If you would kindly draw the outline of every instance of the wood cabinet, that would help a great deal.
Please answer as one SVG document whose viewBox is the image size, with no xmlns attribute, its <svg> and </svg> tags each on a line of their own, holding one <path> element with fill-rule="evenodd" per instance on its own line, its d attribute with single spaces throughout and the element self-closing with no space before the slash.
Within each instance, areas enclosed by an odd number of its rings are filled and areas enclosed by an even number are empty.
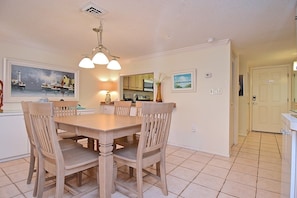
<svg viewBox="0 0 297 198">
<path fill-rule="evenodd" d="M 123 79 L 123 89 L 129 89 L 129 76 L 124 76 Z"/>
<path fill-rule="evenodd" d="M 1 128 L 0 135 L 1 133 L 0 144 L 0 162 L 6 161 L 23 157 L 29 155 L 30 151 L 30 144 L 28 139 L 24 121 L 23 114 L 21 113 L 1 113 L 0 116 L 0 124 Z"/>
<path fill-rule="evenodd" d="M 153 74 L 151 73 L 147 73 L 149 74 L 143 74 L 127 76 L 123 77 L 123 89 L 132 90 L 142 91 L 143 89 L 143 80 L 149 80 L 153 79 Z"/>
</svg>

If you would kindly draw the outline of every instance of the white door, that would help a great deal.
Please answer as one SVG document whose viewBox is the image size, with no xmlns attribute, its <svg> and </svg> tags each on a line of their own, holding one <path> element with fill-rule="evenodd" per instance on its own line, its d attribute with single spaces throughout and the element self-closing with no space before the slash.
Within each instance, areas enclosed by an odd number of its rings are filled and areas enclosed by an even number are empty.
<svg viewBox="0 0 297 198">
<path fill-rule="evenodd" d="M 252 119 L 252 130 L 255 131 L 272 132 L 279 133 L 281 128 L 281 113 L 286 113 L 288 110 L 288 66 L 279 66 L 278 67 L 252 68 L 252 84 L 251 101 L 252 107 L 251 111 Z"/>
</svg>

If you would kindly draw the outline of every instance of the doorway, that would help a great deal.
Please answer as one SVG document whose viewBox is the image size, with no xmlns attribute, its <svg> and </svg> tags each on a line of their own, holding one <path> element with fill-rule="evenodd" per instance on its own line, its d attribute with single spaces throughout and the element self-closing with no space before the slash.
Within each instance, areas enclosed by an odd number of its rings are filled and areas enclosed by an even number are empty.
<svg viewBox="0 0 297 198">
<path fill-rule="evenodd" d="M 254 131 L 280 133 L 281 125 L 281 113 L 285 113 L 288 112 L 289 96 L 289 68 L 287 64 L 282 66 L 259 67 L 251 68 L 251 91 L 250 98 L 251 126 L 251 130 Z"/>
</svg>

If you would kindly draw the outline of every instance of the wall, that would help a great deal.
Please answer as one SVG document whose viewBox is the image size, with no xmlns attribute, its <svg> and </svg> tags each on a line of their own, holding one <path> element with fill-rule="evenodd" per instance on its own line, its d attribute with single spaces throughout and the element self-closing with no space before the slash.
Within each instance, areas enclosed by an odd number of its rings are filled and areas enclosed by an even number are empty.
<svg viewBox="0 0 297 198">
<path fill-rule="evenodd" d="M 92 108 L 99 108 L 100 102 L 105 100 L 105 92 L 100 91 L 98 87 L 99 80 L 108 80 L 119 81 L 119 75 L 123 75 L 154 72 L 155 76 L 164 73 L 169 76 L 174 72 L 190 69 L 196 69 L 197 73 L 197 91 L 190 93 L 173 93 L 171 90 L 171 81 L 168 77 L 162 84 L 163 102 L 175 102 L 177 106 L 174 111 L 169 139 L 169 143 L 175 145 L 225 156 L 229 156 L 229 113 L 230 91 L 230 57 L 231 45 L 228 39 L 226 40 L 178 50 L 136 59 L 123 63 L 121 62 L 123 68 L 120 72 L 107 70 L 104 66 L 98 66 L 94 69 L 80 69 L 79 102 L 82 106 Z M 78 55 L 69 54 L 55 50 L 46 50 L 0 41 L 0 58 L 9 57 L 40 62 L 63 67 L 76 68 L 81 57 Z M 19 104 L 12 104 L 4 101 L 4 109 L 21 109 Z M 219 88 L 223 91 L 221 95 L 211 95 L 210 90 Z M 111 92 L 112 100 L 119 100 L 118 92 Z M 2 79 L 3 62 L 0 63 L 0 79 Z M 205 78 L 205 73 L 212 73 L 212 78 Z M 192 133 L 192 128 L 197 130 Z"/>
<path fill-rule="evenodd" d="M 129 64 L 120 73 L 127 74 L 131 72 L 145 73 L 148 68 L 155 73 L 156 78 L 160 73 L 164 73 L 170 77 L 173 72 L 181 71 L 189 69 L 196 69 L 197 73 L 197 91 L 192 93 L 173 93 L 171 90 L 171 79 L 167 78 L 162 84 L 162 93 L 164 102 L 175 102 L 177 106 L 174 111 L 169 139 L 170 144 L 176 145 L 226 156 L 229 156 L 229 112 L 230 90 L 230 53 L 231 49 L 229 41 L 224 41 L 213 44 L 208 44 L 189 48 L 137 59 L 131 60 Z M 210 95 L 210 89 L 216 89 L 219 88 L 223 91 L 221 95 Z M 205 73 L 212 73 L 212 78 L 205 78 Z M 192 128 L 196 129 L 196 132 L 192 132 Z"/>
<path fill-rule="evenodd" d="M 75 69 L 79 70 L 79 76 L 80 80 L 79 87 L 79 102 L 82 106 L 92 108 L 99 108 L 100 101 L 104 101 L 105 95 L 106 92 L 99 90 L 98 86 L 99 80 L 109 80 L 118 81 L 118 71 L 112 71 L 108 70 L 103 66 L 96 67 L 96 69 L 81 69 L 77 66 L 82 56 L 79 55 L 69 54 L 66 52 L 57 50 L 36 48 L 32 47 L 0 40 L 0 80 L 3 80 L 3 58 L 11 58 L 42 63 L 42 65 L 50 65 L 54 66 L 58 68 L 68 68 Z M 21 107 L 19 103 L 7 103 L 5 100 L 3 108 L 5 110 L 21 110 Z M 111 94 L 113 100 L 118 98 L 118 92 L 112 92 Z M 4 82 L 5 84 L 8 82 Z"/>
</svg>

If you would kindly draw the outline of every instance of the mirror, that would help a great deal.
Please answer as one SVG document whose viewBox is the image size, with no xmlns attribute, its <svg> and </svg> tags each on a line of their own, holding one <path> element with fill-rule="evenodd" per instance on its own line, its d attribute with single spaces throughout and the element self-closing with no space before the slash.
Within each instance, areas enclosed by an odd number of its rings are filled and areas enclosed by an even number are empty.
<svg viewBox="0 0 297 198">
<path fill-rule="evenodd" d="M 144 73 L 140 74 L 136 74 L 123 76 L 120 77 L 120 96 L 121 100 L 136 102 L 137 101 L 153 101 L 154 93 L 154 83 L 153 81 L 154 77 L 154 73 Z"/>
</svg>

